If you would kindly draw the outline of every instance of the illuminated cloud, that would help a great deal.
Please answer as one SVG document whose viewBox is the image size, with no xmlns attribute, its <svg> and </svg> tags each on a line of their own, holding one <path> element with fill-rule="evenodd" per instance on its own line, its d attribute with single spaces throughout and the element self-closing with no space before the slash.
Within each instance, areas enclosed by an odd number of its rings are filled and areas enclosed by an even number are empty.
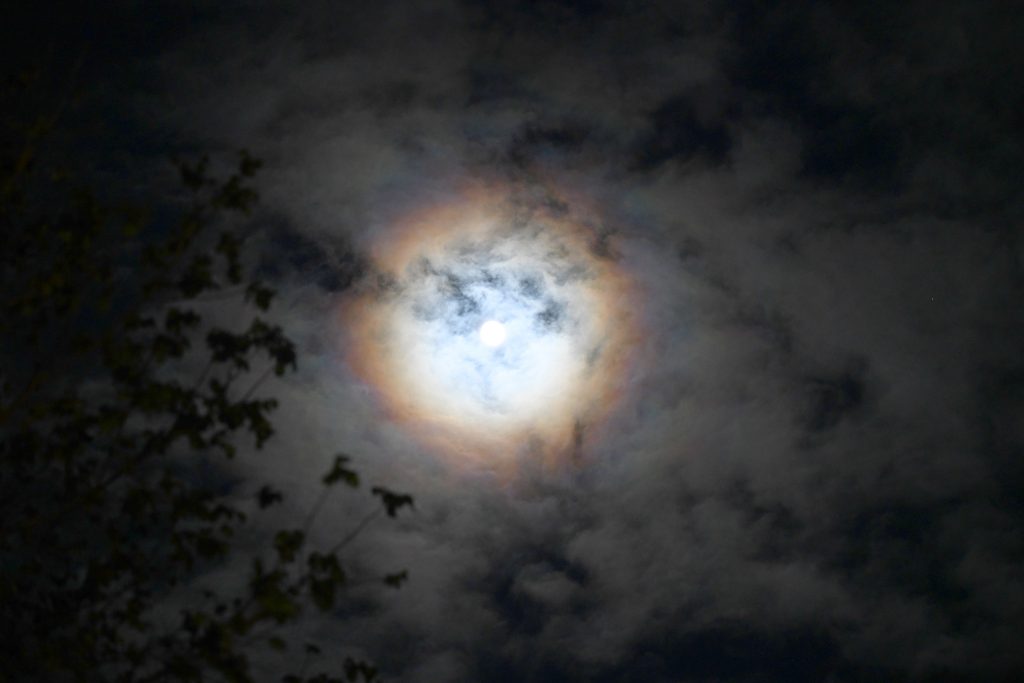
<svg viewBox="0 0 1024 683">
<path fill-rule="evenodd" d="M 608 238 L 600 234 L 596 218 L 551 195 L 534 202 L 520 197 L 507 185 L 469 188 L 448 201 L 424 207 L 383 230 L 372 251 L 378 277 L 342 307 L 350 361 L 390 415 L 438 455 L 507 472 L 522 458 L 540 459 L 548 466 L 580 456 L 586 440 L 595 436 L 620 399 L 639 333 L 634 284 L 609 251 Z M 481 330 L 505 335 L 502 340 L 481 338 Z"/>
</svg>

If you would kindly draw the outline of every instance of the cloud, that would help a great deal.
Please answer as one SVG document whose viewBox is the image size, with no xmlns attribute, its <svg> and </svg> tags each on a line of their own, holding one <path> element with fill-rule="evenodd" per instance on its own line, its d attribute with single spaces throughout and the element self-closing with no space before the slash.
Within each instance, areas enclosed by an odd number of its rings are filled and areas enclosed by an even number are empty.
<svg viewBox="0 0 1024 683">
<path fill-rule="evenodd" d="M 1021 150 L 1014 79 L 1021 58 L 1007 47 L 1009 21 L 992 2 L 957 10 L 958 21 L 922 2 L 883 11 L 784 3 L 773 9 L 652 3 L 633 8 L 548 2 L 529 7 L 497 2 L 367 6 L 346 13 L 327 3 L 289 11 L 272 5 L 206 22 L 158 56 L 165 89 L 138 97 L 137 108 L 150 124 L 204 148 L 248 147 L 268 161 L 261 189 L 268 216 L 266 266 L 288 304 L 279 313 L 305 352 L 299 377 L 267 388 L 282 399 L 276 456 L 253 460 L 251 472 L 283 484 L 300 510 L 335 450 L 352 452 L 368 479 L 415 492 L 418 512 L 396 525 L 375 525 L 352 547 L 351 563 L 368 572 L 408 565 L 412 579 L 399 593 L 361 592 L 342 616 L 315 624 L 318 640 L 366 652 L 399 680 L 850 680 L 1005 675 L 1022 665 L 1012 646 L 1024 615 L 1019 559 L 1022 370 L 1020 365 L 1021 201 L 1010 191 Z M 345 360 L 341 304 L 379 284 L 375 251 L 403 219 L 426 206 L 453 206 L 467 177 L 510 189 L 533 211 L 558 187 L 570 211 L 590 210 L 592 246 L 636 287 L 639 362 L 622 379 L 623 396 L 599 438 L 587 433 L 580 463 L 550 471 L 525 460 L 513 481 L 445 462 L 375 400 L 374 391 Z M 439 305 L 484 301 L 467 293 L 487 271 L 451 254 L 396 283 Z M 545 325 L 565 324 L 574 300 L 532 270 L 502 272 L 506 288 Z M 326 538 L 344 533 L 366 500 L 333 502 L 316 530 Z"/>
</svg>

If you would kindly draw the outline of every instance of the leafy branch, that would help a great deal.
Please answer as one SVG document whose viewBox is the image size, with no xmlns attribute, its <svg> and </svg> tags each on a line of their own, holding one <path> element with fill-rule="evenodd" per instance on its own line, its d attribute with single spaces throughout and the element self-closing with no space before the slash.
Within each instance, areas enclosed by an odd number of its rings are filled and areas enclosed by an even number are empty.
<svg viewBox="0 0 1024 683">
<path fill-rule="evenodd" d="M 0 437 L 0 598 L 5 617 L 0 649 L 4 675 L 14 678 L 120 681 L 253 681 L 248 655 L 258 642 L 281 652 L 289 648 L 287 627 L 310 608 L 329 613 L 351 582 L 338 553 L 382 512 L 391 517 L 414 503 L 411 496 L 375 486 L 371 492 L 382 504 L 328 550 L 311 547 L 309 529 L 337 483 L 355 489 L 361 483 L 347 456 L 338 455 L 322 480 L 324 488 L 299 529 L 283 529 L 273 535 L 269 560 L 255 553 L 246 582 L 235 595 L 207 590 L 189 599 L 199 574 L 244 554 L 237 537 L 249 518 L 202 476 L 204 466 L 237 456 L 242 435 L 260 449 L 272 438 L 275 399 L 256 396 L 267 379 L 296 370 L 297 351 L 282 329 L 260 316 L 273 304 L 274 289 L 244 275 L 244 231 L 229 219 L 250 214 L 258 197 L 250 184 L 261 163 L 243 151 L 232 174 L 218 180 L 209 174 L 209 159 L 176 164 L 187 197 L 171 225 L 149 218 L 167 213 L 163 204 L 145 208 L 107 206 L 87 188 L 73 186 L 64 172 L 42 166 L 37 148 L 53 121 L 46 119 L 33 126 L 3 128 L 0 149 Z M 244 330 L 206 326 L 197 304 L 240 293 L 255 315 Z M 317 648 L 307 643 L 301 672 L 285 678 L 289 682 L 375 681 L 379 672 L 368 663 L 346 659 L 339 674 L 302 677 Z M 284 495 L 265 484 L 256 493 L 258 512 L 281 502 Z M 169 627 L 160 612 L 177 604 L 181 621 Z M 408 577 L 403 570 L 380 579 L 395 588 Z M 198 361 L 198 376 L 187 377 Z"/>
</svg>

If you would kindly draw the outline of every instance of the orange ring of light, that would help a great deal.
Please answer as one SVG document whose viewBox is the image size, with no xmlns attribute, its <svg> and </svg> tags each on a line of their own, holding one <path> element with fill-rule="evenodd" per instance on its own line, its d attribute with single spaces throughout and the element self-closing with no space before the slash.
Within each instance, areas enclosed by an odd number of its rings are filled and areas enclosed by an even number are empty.
<svg viewBox="0 0 1024 683">
<path fill-rule="evenodd" d="M 557 244 L 585 262 L 590 277 L 575 290 L 577 310 L 584 311 L 591 338 L 599 352 L 586 371 L 577 371 L 539 405 L 518 416 L 484 417 L 446 410 L 442 400 L 421 388 L 429 383 L 394 344 L 402 313 L 392 288 L 381 283 L 396 283 L 399 290 L 410 266 L 423 257 L 438 257 L 456 241 L 476 238 L 501 239 L 510 232 L 504 226 L 524 223 L 522 204 L 512 201 L 516 191 L 505 185 L 478 183 L 460 190 L 455 197 L 418 208 L 378 232 L 370 250 L 375 275 L 343 302 L 340 313 L 345 334 L 344 354 L 351 369 L 372 391 L 384 412 L 430 451 L 453 463 L 508 471 L 524 458 L 538 459 L 546 467 L 572 462 L 580 456 L 586 443 L 599 435 L 603 425 L 621 400 L 640 333 L 636 286 L 610 254 L 615 239 L 599 240 L 600 213 L 576 197 L 567 201 L 565 193 L 546 192 L 542 201 L 531 201 L 525 223 L 545 245 Z"/>
</svg>

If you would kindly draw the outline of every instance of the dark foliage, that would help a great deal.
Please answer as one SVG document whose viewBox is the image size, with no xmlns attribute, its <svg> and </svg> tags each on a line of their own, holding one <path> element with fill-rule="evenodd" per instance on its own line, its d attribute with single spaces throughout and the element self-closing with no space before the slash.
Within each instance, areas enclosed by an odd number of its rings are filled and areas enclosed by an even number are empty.
<svg viewBox="0 0 1024 683">
<path fill-rule="evenodd" d="M 248 580 L 232 594 L 195 590 L 198 573 L 240 558 L 239 531 L 248 520 L 201 471 L 219 458 L 233 458 L 245 438 L 261 448 L 274 433 L 270 415 L 277 402 L 253 396 L 264 377 L 296 368 L 296 349 L 280 328 L 263 317 L 274 297 L 271 287 L 244 278 L 242 233 L 229 220 L 249 213 L 257 197 L 248 182 L 261 164 L 244 152 L 228 179 L 213 180 L 206 161 L 177 164 L 187 196 L 171 225 L 157 225 L 146 216 L 166 209 L 164 201 L 147 208 L 110 206 L 40 159 L 38 151 L 57 118 L 41 118 L 26 125 L 4 119 L 0 152 L 0 337 L 3 341 L 0 406 L 0 680 L 254 681 L 250 657 L 257 648 L 304 648 L 305 668 L 318 661 L 316 645 L 288 643 L 286 626 L 308 609 L 331 611 L 349 581 L 338 554 L 345 541 L 326 551 L 309 547 L 306 530 L 281 529 L 270 546 L 251 558 Z M 235 292 L 255 310 L 244 330 L 223 329 L 201 319 L 199 300 Z M 336 675 L 295 673 L 287 681 L 371 681 L 378 675 L 369 663 L 347 660 Z M 326 491 L 339 483 L 358 488 L 359 478 L 340 455 L 322 481 Z M 375 487 L 388 516 L 413 502 L 411 497 Z M 280 503 L 283 495 L 268 484 L 257 491 L 258 511 Z M 26 90 L 23 81 L 8 82 L 5 97 L 17 99 Z M 404 571 L 380 579 L 395 587 L 406 578 Z M 186 377 L 198 357 L 206 367 L 196 376 Z M 158 616 L 172 606 L 178 617 Z"/>
</svg>

